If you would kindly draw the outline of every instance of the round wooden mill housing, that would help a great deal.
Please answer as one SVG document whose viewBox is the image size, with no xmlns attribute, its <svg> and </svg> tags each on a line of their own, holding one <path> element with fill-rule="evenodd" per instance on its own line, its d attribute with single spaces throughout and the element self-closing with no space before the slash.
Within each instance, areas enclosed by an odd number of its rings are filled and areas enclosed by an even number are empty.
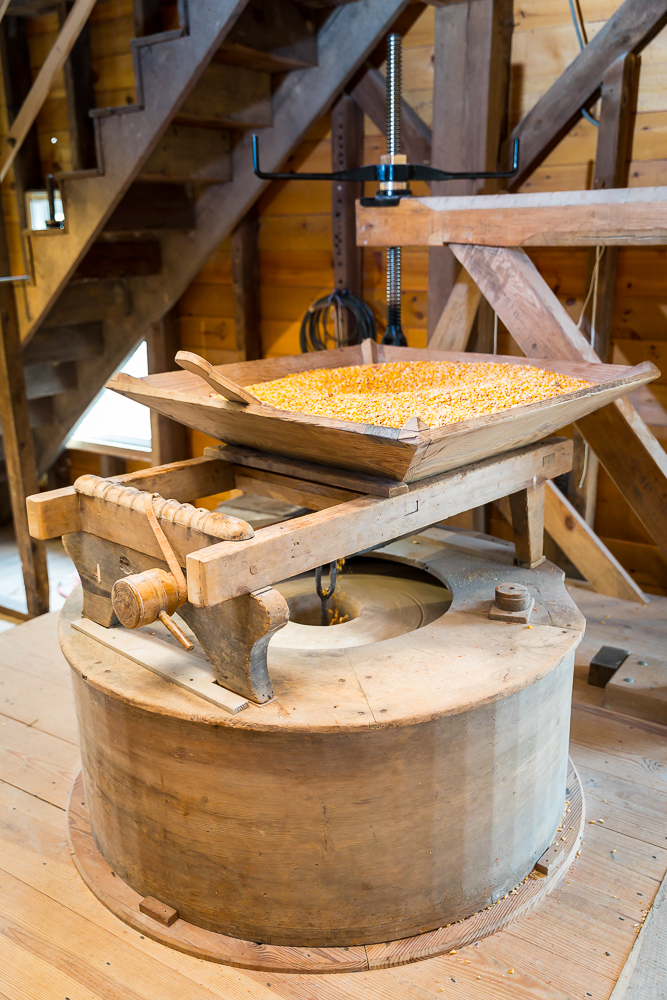
<svg viewBox="0 0 667 1000">
<path fill-rule="evenodd" d="M 563 584 L 563 573 L 547 562 L 531 572 L 513 566 L 513 548 L 497 541 L 435 529 L 385 546 L 368 560 L 352 561 L 340 578 L 337 592 L 339 624 L 323 628 L 318 622 L 312 575 L 278 585 L 290 605 L 292 621 L 271 640 L 268 663 L 276 695 L 270 703 L 230 715 L 71 628 L 81 609 L 74 594 L 61 616 L 61 643 L 72 669 L 81 740 L 85 796 L 94 842 L 118 881 L 175 909 L 188 925 L 262 945 L 351 948 L 420 934 L 465 918 L 501 898 L 523 880 L 554 839 L 564 810 L 573 659 L 585 625 Z M 524 584 L 536 602 L 529 625 L 488 619 L 498 584 Z M 114 909 L 112 893 L 97 893 Z"/>
</svg>

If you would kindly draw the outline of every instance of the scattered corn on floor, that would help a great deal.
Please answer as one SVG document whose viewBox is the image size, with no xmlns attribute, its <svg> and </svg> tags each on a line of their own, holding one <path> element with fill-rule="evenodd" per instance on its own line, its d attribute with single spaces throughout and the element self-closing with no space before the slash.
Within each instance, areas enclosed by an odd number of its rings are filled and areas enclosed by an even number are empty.
<svg viewBox="0 0 667 1000">
<path fill-rule="evenodd" d="M 538 401 L 587 388 L 592 383 L 526 365 L 488 362 L 446 362 L 421 361 L 386 363 L 304 371 L 273 381 L 245 387 L 264 402 L 285 410 L 401 429 L 412 417 L 418 417 L 432 428 Z"/>
</svg>

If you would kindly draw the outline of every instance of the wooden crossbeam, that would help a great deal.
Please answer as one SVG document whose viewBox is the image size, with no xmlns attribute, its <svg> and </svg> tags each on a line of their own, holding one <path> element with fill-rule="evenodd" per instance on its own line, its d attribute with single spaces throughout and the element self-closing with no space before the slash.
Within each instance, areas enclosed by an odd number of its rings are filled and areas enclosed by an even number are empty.
<svg viewBox="0 0 667 1000">
<path fill-rule="evenodd" d="M 589 191 L 577 191 L 441 198 L 420 198 L 404 199 L 393 209 L 357 206 L 357 239 L 361 246 L 405 245 L 410 246 L 436 246 L 442 243 L 456 243 L 495 247 L 562 246 L 575 247 L 664 245 L 667 241 L 667 186 Z"/>
<path fill-rule="evenodd" d="M 477 246 L 452 245 L 455 255 L 474 279 L 526 356 L 537 358 L 600 361 L 595 352 L 523 250 Z M 667 454 L 629 402 L 621 398 L 577 422 L 577 426 L 661 551 L 667 556 Z"/>
<path fill-rule="evenodd" d="M 20 148 L 44 103 L 52 86 L 55 76 L 63 66 L 85 25 L 96 0 L 76 0 L 48 56 L 42 65 L 30 91 L 25 100 L 8 133 L 3 137 L 0 147 L 0 181 L 4 180 Z"/>
</svg>

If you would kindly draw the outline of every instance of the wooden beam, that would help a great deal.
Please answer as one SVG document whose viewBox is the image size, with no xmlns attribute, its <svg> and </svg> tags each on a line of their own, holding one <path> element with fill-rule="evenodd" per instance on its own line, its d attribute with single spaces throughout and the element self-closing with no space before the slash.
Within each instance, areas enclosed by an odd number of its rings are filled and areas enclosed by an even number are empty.
<svg viewBox="0 0 667 1000">
<path fill-rule="evenodd" d="M 382 134 L 386 134 L 387 113 L 386 108 L 386 79 L 378 69 L 369 65 L 366 71 L 350 90 L 350 95 Z M 431 157 L 432 131 L 404 98 L 401 105 L 401 123 L 402 145 L 410 163 L 429 164 Z"/>
<path fill-rule="evenodd" d="M 640 57 L 631 53 L 620 57 L 612 66 L 603 79 L 593 187 L 597 190 L 627 186 L 639 76 Z M 592 342 L 596 352 L 604 363 L 609 357 L 616 284 L 618 253 L 618 247 L 605 247 L 600 257 L 600 247 L 589 252 L 586 287 L 593 289 L 581 326 Z M 573 465 L 568 494 L 573 505 L 589 524 L 593 524 L 596 508 L 598 473 L 598 461 L 579 432 L 575 428 Z"/>
<path fill-rule="evenodd" d="M 357 206 L 358 243 L 363 246 L 403 245 L 408 246 L 433 246 L 456 243 L 493 247 L 554 246 L 586 247 L 595 246 L 639 246 L 667 244 L 667 186 L 587 191 L 567 191 L 471 197 L 423 198 L 402 199 L 399 205 L 391 209 Z"/>
<path fill-rule="evenodd" d="M 465 269 L 461 269 L 434 331 L 428 342 L 428 350 L 436 350 L 462 352 L 466 350 L 482 296 L 480 290 Z"/>
<path fill-rule="evenodd" d="M 552 482 L 546 482 L 545 487 L 544 529 L 559 546 L 570 561 L 582 574 L 596 592 L 642 604 L 648 603 L 641 590 L 628 573 L 566 498 Z M 510 503 L 507 498 L 493 503 L 507 521 L 511 521 Z"/>
<path fill-rule="evenodd" d="M 262 358 L 261 329 L 260 281 L 258 236 L 259 224 L 257 208 L 253 205 L 232 232 L 231 240 L 232 254 L 232 275 L 236 345 L 237 351 L 242 352 L 244 360 L 254 360 Z"/>
<path fill-rule="evenodd" d="M 76 0 L 48 56 L 42 65 L 30 91 L 21 109 L 8 132 L 0 142 L 0 181 L 4 179 L 49 93 L 56 75 L 63 66 L 85 25 L 96 0 Z"/>
<path fill-rule="evenodd" d="M 513 0 L 476 0 L 472 2 L 443 7 L 435 10 L 435 26 L 432 166 L 453 171 L 481 171 L 496 169 L 501 144 L 507 132 L 511 40 L 513 27 Z M 429 340 L 437 328 L 456 280 L 459 268 L 449 249 L 435 245 L 429 252 L 428 313 Z M 489 181 L 453 180 L 431 184 L 431 193 L 439 195 L 466 195 L 497 190 L 497 183 Z"/>
<path fill-rule="evenodd" d="M 152 464 L 159 467 L 186 459 L 189 451 L 188 435 L 185 426 L 151 410 Z M 174 310 L 170 310 L 159 323 L 153 324 L 149 331 L 147 338 L 148 372 L 151 374 L 174 370 L 176 366 L 174 360 L 175 355 L 180 348 L 180 340 L 178 320 Z"/>
<path fill-rule="evenodd" d="M 413 485 L 408 493 L 389 498 L 363 497 L 290 521 L 257 530 L 253 539 L 232 544 L 216 544 L 189 555 L 187 560 L 188 596 L 193 605 L 207 607 L 272 584 L 288 575 L 296 575 L 337 559 L 375 547 L 402 535 L 413 533 L 480 503 L 490 502 L 505 494 L 534 486 L 569 469 L 571 461 L 571 443 L 565 439 L 552 439 L 459 469 Z"/>
<path fill-rule="evenodd" d="M 25 497 L 38 491 L 37 477 L 21 356 L 20 337 L 16 309 L 14 285 L 10 282 L 2 282 L 0 286 L 0 424 L 16 541 L 21 560 L 28 610 L 32 617 L 49 612 L 49 583 L 44 543 L 30 537 Z M 10 274 L 10 261 L 3 208 L 0 203 L 0 274 Z"/>
<path fill-rule="evenodd" d="M 199 457 L 111 477 L 114 481 L 146 492 L 157 493 L 166 499 L 175 499 L 182 503 L 188 503 L 199 497 L 211 495 L 234 488 L 234 470 L 228 463 L 209 457 Z M 28 497 L 26 503 L 30 533 L 33 538 L 45 540 L 82 530 L 79 497 L 72 485 L 45 493 L 38 493 Z"/>
<path fill-rule="evenodd" d="M 627 52 L 638 54 L 667 23 L 667 0 L 626 0 L 621 5 L 515 128 L 509 139 L 510 144 L 517 137 L 520 141 L 520 161 L 518 174 L 508 182 L 508 189 L 517 190 L 579 120 L 582 108 L 590 108 L 599 95 L 602 81 L 613 64 Z"/>
<path fill-rule="evenodd" d="M 523 250 L 455 245 L 451 249 L 470 274 L 527 357 L 599 362 L 592 347 L 574 323 Z M 577 426 L 661 551 L 667 556 L 667 454 L 629 402 L 621 398 L 577 422 Z"/>
</svg>

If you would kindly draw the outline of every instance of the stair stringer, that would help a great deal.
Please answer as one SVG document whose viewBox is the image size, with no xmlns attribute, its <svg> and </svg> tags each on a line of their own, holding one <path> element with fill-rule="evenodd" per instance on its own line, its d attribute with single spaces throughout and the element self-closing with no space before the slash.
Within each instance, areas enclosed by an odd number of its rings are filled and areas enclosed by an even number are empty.
<svg viewBox="0 0 667 1000">
<path fill-rule="evenodd" d="M 105 382 L 144 337 L 152 324 L 159 322 L 185 291 L 204 264 L 270 183 L 258 179 L 252 172 L 251 136 L 247 133 L 234 149 L 232 181 L 209 187 L 200 197 L 196 206 L 197 228 L 190 233 L 166 232 L 162 238 L 162 271 L 160 275 L 128 278 L 133 308 L 130 316 L 105 322 L 106 351 L 103 357 L 80 362 L 79 388 L 54 399 L 55 415 L 52 426 L 36 429 L 36 451 L 39 470 L 48 469 L 62 448 L 73 427 L 102 388 Z M 318 37 L 318 65 L 289 73 L 273 96 L 274 126 L 261 132 L 261 157 L 263 170 L 276 171 L 299 144 L 312 126 L 330 107 L 338 94 L 387 32 L 409 0 L 360 0 L 356 3 L 337 7 L 321 28 Z"/>
<path fill-rule="evenodd" d="M 60 179 L 67 227 L 63 230 L 46 230 L 26 235 L 27 253 L 32 281 L 23 285 L 16 295 L 22 340 L 25 344 L 40 325 L 82 259 L 151 153 L 185 98 L 190 92 L 249 0 L 218 0 L 214 3 L 195 0 L 188 5 L 187 24 L 183 29 L 134 40 L 132 44 L 139 104 L 113 109 L 101 109 L 95 117 L 99 169 Z"/>
</svg>

